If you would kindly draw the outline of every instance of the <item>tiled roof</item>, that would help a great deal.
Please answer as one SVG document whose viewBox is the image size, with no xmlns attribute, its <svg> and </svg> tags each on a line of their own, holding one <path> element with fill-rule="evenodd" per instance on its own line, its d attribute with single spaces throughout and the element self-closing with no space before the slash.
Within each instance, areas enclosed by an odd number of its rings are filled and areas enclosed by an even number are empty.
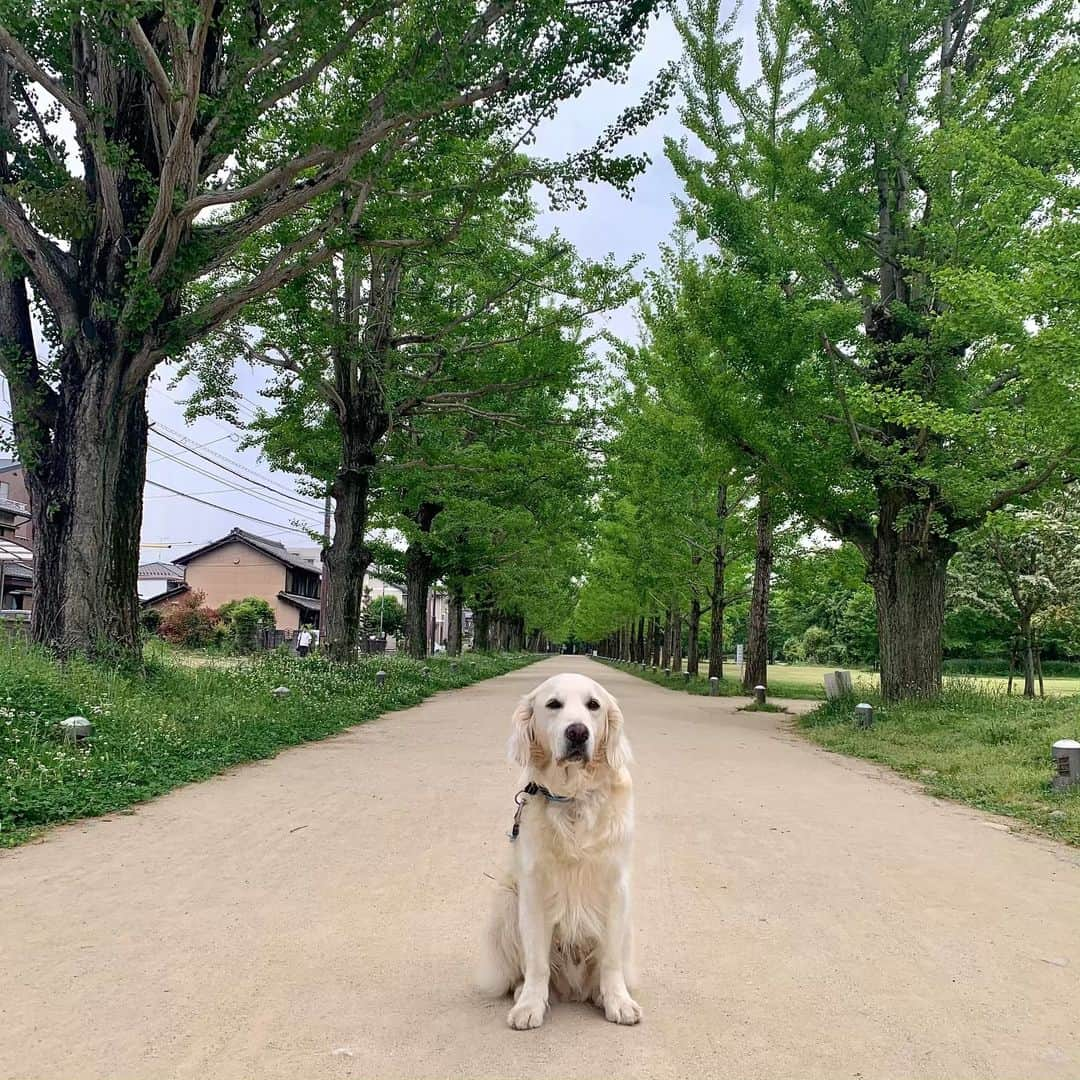
<svg viewBox="0 0 1080 1080">
<path fill-rule="evenodd" d="M 178 558 L 177 563 L 184 566 L 204 554 L 228 543 L 241 542 L 259 551 L 285 565 L 312 574 L 320 574 L 319 567 L 290 553 L 280 542 L 257 536 L 235 527 L 225 536 L 211 543 Z"/>
<path fill-rule="evenodd" d="M 282 600 L 301 610 L 316 613 L 321 611 L 320 600 L 282 592 L 280 592 L 276 595 Z"/>
<path fill-rule="evenodd" d="M 143 580 L 183 580 L 185 576 L 185 568 L 174 563 L 155 561 L 138 566 L 138 579 Z"/>
</svg>

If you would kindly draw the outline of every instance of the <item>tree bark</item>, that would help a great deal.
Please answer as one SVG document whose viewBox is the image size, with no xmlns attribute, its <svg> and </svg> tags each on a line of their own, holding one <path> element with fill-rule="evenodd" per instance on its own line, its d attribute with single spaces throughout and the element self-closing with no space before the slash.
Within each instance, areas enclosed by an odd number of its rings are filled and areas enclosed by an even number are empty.
<svg viewBox="0 0 1080 1080">
<path fill-rule="evenodd" d="M 763 486 L 759 490 L 756 527 L 755 565 L 750 608 L 748 616 L 747 641 L 742 683 L 744 691 L 752 691 L 758 684 L 767 686 L 768 664 L 768 615 L 773 559 L 773 533 L 771 507 L 768 493 Z"/>
<path fill-rule="evenodd" d="M 726 529 L 728 513 L 728 486 L 722 482 L 718 485 L 716 508 L 716 540 L 713 552 L 713 584 L 711 592 L 709 658 L 709 677 L 723 678 L 723 653 L 724 641 L 723 622 L 726 605 L 725 588 L 726 560 Z"/>
<path fill-rule="evenodd" d="M 479 652 L 487 652 L 491 650 L 491 608 L 489 604 L 477 601 L 473 613 L 473 650 Z"/>
<path fill-rule="evenodd" d="M 448 595 L 448 612 L 447 653 L 451 656 L 461 656 L 462 648 L 463 602 L 461 594 L 452 590 Z"/>
<path fill-rule="evenodd" d="M 697 675 L 699 671 L 699 641 L 700 625 L 702 609 L 699 597 L 695 595 L 691 602 L 688 622 L 687 671 L 692 675 Z"/>
<path fill-rule="evenodd" d="M 672 612 L 670 608 L 665 611 L 663 629 L 663 636 L 661 650 L 661 667 L 668 670 L 671 666 L 672 648 Z"/>
<path fill-rule="evenodd" d="M 77 393 L 62 393 L 58 398 L 53 438 L 37 458 L 23 461 L 29 485 L 35 541 L 35 597 L 30 629 L 34 639 L 65 656 L 80 651 L 96 655 L 114 655 L 117 651 L 137 653 L 140 647 L 137 579 L 148 427 L 145 405 L 146 383 L 130 389 L 124 386 L 127 358 L 93 354 L 85 343 L 80 352 L 86 375 Z"/>
<path fill-rule="evenodd" d="M 406 616 L 405 639 L 407 655 L 421 660 L 428 655 L 428 637 L 427 612 L 430 586 L 435 576 L 435 561 L 422 538 L 409 543 L 405 557 L 406 579 Z M 420 505 L 413 518 L 422 535 L 428 533 L 437 515 L 443 508 L 438 504 L 425 502 Z"/>
<path fill-rule="evenodd" d="M 1031 617 L 1024 616 L 1021 621 L 1021 631 L 1024 644 L 1024 686 L 1023 697 L 1030 699 L 1034 699 L 1036 695 L 1036 682 L 1035 655 Z"/>
<path fill-rule="evenodd" d="M 343 462 L 333 482 L 332 489 L 335 528 L 332 540 L 325 552 L 326 579 L 322 586 L 326 591 L 323 612 L 325 624 L 321 629 L 320 638 L 329 657 L 337 661 L 350 661 L 356 658 L 361 628 L 363 582 L 373 558 L 365 542 L 370 490 L 370 468 L 376 459 L 373 450 L 364 439 L 359 446 L 350 446 L 347 437 L 344 441 Z"/>
<path fill-rule="evenodd" d="M 679 609 L 674 607 L 672 617 L 672 631 L 670 665 L 671 669 L 681 673 L 682 669 L 682 618 Z"/>
<path fill-rule="evenodd" d="M 943 640 L 946 570 L 955 546 L 947 540 L 915 533 L 909 521 L 900 529 L 895 528 L 898 512 L 906 508 L 901 499 L 881 499 L 869 574 L 875 592 L 881 657 L 881 690 L 884 701 L 893 702 L 909 698 L 931 698 L 940 695 L 942 684 Z"/>
</svg>

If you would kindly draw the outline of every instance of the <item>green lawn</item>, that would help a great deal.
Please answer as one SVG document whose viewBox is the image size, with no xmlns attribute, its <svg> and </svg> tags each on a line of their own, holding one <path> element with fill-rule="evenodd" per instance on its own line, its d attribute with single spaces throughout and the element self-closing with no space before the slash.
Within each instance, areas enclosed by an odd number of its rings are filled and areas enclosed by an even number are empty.
<svg viewBox="0 0 1080 1080">
<path fill-rule="evenodd" d="M 825 673 L 836 670 L 835 666 L 800 664 L 775 664 L 770 667 L 770 683 L 794 683 L 823 686 L 822 678 Z M 1007 677 L 991 676 L 956 675 L 945 677 L 946 686 L 965 686 L 974 683 L 989 690 L 1005 694 L 1008 682 Z M 1064 696 L 1080 694 L 1080 677 L 1048 677 L 1043 680 L 1047 696 Z M 876 690 L 878 683 L 878 673 L 855 669 L 851 670 L 856 687 L 861 685 Z M 1014 694 L 1022 693 L 1023 681 L 1021 676 L 1014 684 Z"/>
<path fill-rule="evenodd" d="M 837 666 L 777 663 L 769 666 L 769 696 L 797 698 L 824 698 L 823 675 L 836 670 Z M 1008 681 L 1006 677 L 990 676 L 957 675 L 945 677 L 945 686 L 964 687 L 974 685 L 1004 695 Z M 1044 681 L 1047 696 L 1059 697 L 1080 694 L 1080 677 L 1047 677 Z M 856 692 L 864 691 L 867 696 L 874 694 L 878 687 L 878 673 L 857 669 L 851 669 Z M 741 669 L 732 662 L 724 665 L 725 680 L 721 685 L 721 693 L 725 695 L 741 694 Z M 666 681 L 664 676 L 647 672 L 650 679 L 659 683 Z M 1014 694 L 1022 693 L 1022 677 L 1014 685 Z M 639 666 L 629 665 L 628 670 L 635 674 L 642 675 Z M 708 693 L 707 686 L 695 692 Z M 703 673 L 707 666 L 704 662 L 701 667 Z M 669 683 L 675 681 L 667 677 Z"/>
<path fill-rule="evenodd" d="M 979 682 L 950 686 L 941 700 L 933 704 L 917 703 L 886 707 L 875 701 L 875 723 L 869 730 L 854 727 L 850 703 L 828 703 L 795 721 L 810 739 L 831 750 L 880 762 L 922 783 L 930 793 L 1020 819 L 1061 840 L 1080 845 L 1080 787 L 1063 794 L 1051 789 L 1050 745 L 1060 738 L 1080 738 L 1080 700 L 1057 697 L 1034 702 L 988 690 Z"/>
<path fill-rule="evenodd" d="M 112 812 L 194 780 L 203 779 L 241 762 L 272 756 L 283 747 L 320 738 L 393 710 L 416 704 L 437 690 L 463 686 L 534 662 L 534 655 L 468 655 L 455 662 L 443 656 L 419 662 L 393 656 L 368 657 L 351 666 L 332 665 L 318 658 L 299 659 L 284 650 L 239 662 L 227 660 L 197 667 L 163 649 L 148 650 L 146 664 L 134 670 L 76 660 L 64 666 L 20 643 L 7 641 L 0 649 L 0 847 L 18 844 L 44 825 Z M 64 745 L 57 735 L 56 722 L 70 715 L 83 715 L 95 723 L 95 735 L 87 747 Z M 290 687 L 290 693 L 279 700 L 270 693 L 276 686 Z M 382 668 L 387 674 L 384 687 L 376 686 L 375 673 Z"/>
</svg>

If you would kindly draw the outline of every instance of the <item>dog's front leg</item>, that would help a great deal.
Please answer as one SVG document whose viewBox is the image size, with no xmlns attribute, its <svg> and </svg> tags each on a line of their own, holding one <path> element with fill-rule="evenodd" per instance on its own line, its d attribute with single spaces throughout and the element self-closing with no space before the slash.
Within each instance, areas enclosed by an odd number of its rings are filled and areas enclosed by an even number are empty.
<svg viewBox="0 0 1080 1080">
<path fill-rule="evenodd" d="M 622 1024 L 636 1024 L 641 1020 L 642 1009 L 631 997 L 626 985 L 625 965 L 629 942 L 629 883 L 624 873 L 618 873 L 610 892 L 603 937 L 601 944 L 600 971 L 600 990 L 606 1018 L 610 1021 Z"/>
<path fill-rule="evenodd" d="M 507 1015 L 510 1028 L 521 1030 L 540 1027 L 543 1022 L 548 1004 L 550 971 L 550 952 L 553 927 L 545 910 L 543 882 L 534 869 L 522 874 L 518 883 L 518 918 L 524 962 L 524 982 L 514 1006 Z"/>
</svg>

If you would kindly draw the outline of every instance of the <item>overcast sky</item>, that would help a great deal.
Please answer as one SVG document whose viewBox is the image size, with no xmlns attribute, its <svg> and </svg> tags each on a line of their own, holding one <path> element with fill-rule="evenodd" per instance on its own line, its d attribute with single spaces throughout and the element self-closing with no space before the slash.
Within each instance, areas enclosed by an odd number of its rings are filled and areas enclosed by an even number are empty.
<svg viewBox="0 0 1080 1080">
<path fill-rule="evenodd" d="M 154 377 L 148 402 L 151 423 L 159 425 L 148 460 L 148 480 L 228 509 L 216 509 L 148 484 L 145 494 L 142 561 L 169 560 L 238 526 L 293 546 L 313 546 L 303 529 L 321 530 L 321 512 L 315 501 L 300 494 L 289 476 L 271 472 L 255 451 L 238 451 L 236 430 L 221 421 L 201 420 L 189 425 L 184 421 L 182 400 L 195 389 L 191 384 L 170 391 L 171 372 L 165 368 Z M 600 259 L 612 253 L 622 261 L 640 253 L 644 266 L 656 266 L 659 246 L 669 238 L 674 222 L 673 196 L 679 187 L 663 151 L 664 135 L 679 133 L 675 107 L 624 144 L 625 149 L 647 153 L 652 161 L 629 200 L 602 186 L 592 186 L 586 210 L 554 213 L 544 209 L 541 224 L 558 229 L 584 257 Z M 625 84 L 596 85 L 566 105 L 539 133 L 536 153 L 556 158 L 590 145 L 623 108 L 636 102 L 658 69 L 681 53 L 678 35 L 668 17 L 655 22 Z M 263 401 L 258 394 L 266 376 L 242 363 L 237 368 L 241 412 L 249 415 Z M 233 476 L 163 438 L 166 434 L 179 436 L 248 477 Z M 636 337 L 635 314 L 627 308 L 604 317 L 609 328 L 626 339 Z M 0 404 L 6 416 L 11 414 L 5 386 Z M 748 3 L 742 17 L 749 27 L 753 5 Z"/>
</svg>

